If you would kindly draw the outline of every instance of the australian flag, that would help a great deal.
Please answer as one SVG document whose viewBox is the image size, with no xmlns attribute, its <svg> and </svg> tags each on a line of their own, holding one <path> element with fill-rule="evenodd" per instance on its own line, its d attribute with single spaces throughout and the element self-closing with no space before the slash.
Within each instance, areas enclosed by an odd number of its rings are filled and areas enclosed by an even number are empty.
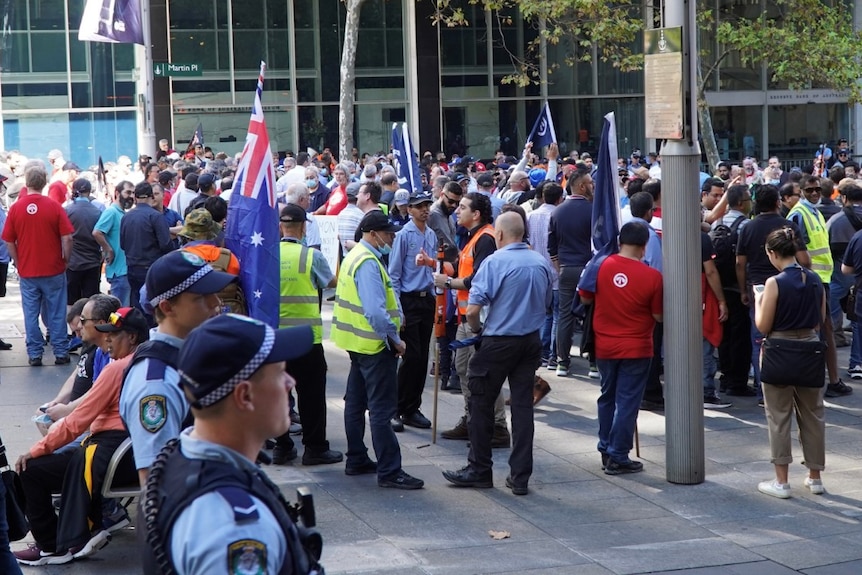
<svg viewBox="0 0 862 575">
<path fill-rule="evenodd" d="M 265 65 L 262 61 L 248 132 L 237 170 L 227 216 L 226 245 L 240 260 L 240 284 L 243 289 L 248 306 L 250 316 L 266 323 L 274 328 L 278 328 L 280 287 L 279 234 L 277 207 L 274 186 L 275 179 L 270 144 L 261 103 Z"/>
<path fill-rule="evenodd" d="M 186 150 L 186 155 L 194 153 L 195 146 L 199 145 L 204 148 L 204 141 L 202 129 L 202 123 L 199 122 L 196 127 L 194 134 L 190 140 Z"/>
<path fill-rule="evenodd" d="M 617 144 L 614 112 L 604 115 L 603 131 L 596 161 L 597 168 L 594 177 L 595 183 L 591 222 L 592 232 L 593 256 L 584 269 L 578 287 L 586 291 L 595 292 L 598 270 L 601 264 L 607 257 L 619 251 L 618 239 L 620 218 L 617 179 Z"/>
<path fill-rule="evenodd" d="M 533 149 L 538 150 L 557 141 L 557 140 L 549 106 L 550 105 L 546 102 L 539 115 L 528 138 L 528 142 L 533 142 Z"/>
<path fill-rule="evenodd" d="M 399 187 L 407 190 L 411 192 L 422 191 L 421 175 L 417 158 L 411 142 L 409 133 L 406 123 L 402 123 L 399 128 L 398 123 L 393 123 L 392 132 L 392 149 L 394 160 L 394 165 L 398 178 Z"/>
</svg>

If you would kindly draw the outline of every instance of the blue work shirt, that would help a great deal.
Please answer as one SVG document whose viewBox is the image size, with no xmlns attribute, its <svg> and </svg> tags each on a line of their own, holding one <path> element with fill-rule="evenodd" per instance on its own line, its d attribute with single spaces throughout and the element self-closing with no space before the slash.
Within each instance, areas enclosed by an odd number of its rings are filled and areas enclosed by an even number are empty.
<svg viewBox="0 0 862 575">
<path fill-rule="evenodd" d="M 312 282 L 316 289 L 325 289 L 332 280 L 333 276 L 330 266 L 320 250 L 312 249 L 312 257 L 311 276 Z M 280 241 L 303 245 L 302 241 L 298 239 L 289 237 L 283 237 Z"/>
<path fill-rule="evenodd" d="M 492 195 L 490 192 L 481 189 L 477 189 L 476 192 L 488 197 L 491 202 L 492 210 L 492 219 L 495 220 L 502 213 L 502 209 L 505 203 L 500 197 Z"/>
<path fill-rule="evenodd" d="M 645 254 L 642 261 L 650 267 L 660 272 L 663 272 L 662 261 L 662 249 L 661 240 L 656 231 L 648 222 L 642 218 L 633 218 L 634 221 L 640 221 L 647 225 L 649 232 L 649 238 L 645 250 Z"/>
<path fill-rule="evenodd" d="M 120 245 L 126 252 L 127 266 L 148 267 L 163 255 L 175 249 L 170 234 L 166 218 L 149 204 L 145 203 L 138 203 L 135 208 L 125 214 L 120 223 Z"/>
<path fill-rule="evenodd" d="M 381 274 L 379 265 L 371 260 L 366 260 L 354 271 L 354 279 L 361 302 L 364 316 L 376 334 L 385 342 L 387 337 L 391 338 L 397 343 L 401 343 L 397 327 L 390 317 L 386 307 L 386 292 L 384 282 L 391 282 L 388 273 Z M 369 243 L 363 239 L 359 242 L 366 248 L 380 261 L 381 253 Z M 400 303 L 396 296 L 396 303 L 401 311 Z"/>
<path fill-rule="evenodd" d="M 483 261 L 473 279 L 469 294 L 468 304 L 488 307 L 488 314 L 481 333 L 486 336 L 514 336 L 525 335 L 539 330 L 545 322 L 547 310 L 551 303 L 554 272 L 543 256 L 530 249 L 525 243 L 520 242 L 507 245 L 497 250 Z"/>
<path fill-rule="evenodd" d="M 174 367 L 153 365 L 154 361 L 158 365 L 158 360 L 148 358 L 140 361 L 130 368 L 123 385 L 120 397 L 120 413 L 131 437 L 136 469 L 149 468 L 165 444 L 171 439 L 177 437 L 182 429 L 182 423 L 189 410 L 189 405 L 179 384 L 179 375 Z M 150 340 L 162 341 L 181 349 L 184 339 L 162 333 L 155 329 L 150 331 Z M 156 418 L 146 409 L 150 402 L 161 408 Z"/>
<path fill-rule="evenodd" d="M 11 260 L 11 258 L 5 241 L 0 241 L 0 263 L 9 263 Z M 0 207 L 0 234 L 5 226 L 6 218 L 6 212 L 4 208 Z"/>
<path fill-rule="evenodd" d="M 424 232 L 420 231 L 416 224 L 411 220 L 396 234 L 389 259 L 388 271 L 397 297 L 403 292 L 416 292 L 433 290 L 433 270 L 426 265 L 416 266 L 416 257 L 423 248 L 428 256 L 435 257 L 437 248 L 437 235 L 427 224 Z"/>
<path fill-rule="evenodd" d="M 120 233 L 121 221 L 124 215 L 124 211 L 115 203 L 106 209 L 101 215 L 94 228 L 94 231 L 99 231 L 104 235 L 107 242 L 114 251 L 114 258 L 111 263 L 107 263 L 105 272 L 106 278 L 110 279 L 127 275 L 127 264 L 124 250 L 120 246 Z"/>
<path fill-rule="evenodd" d="M 173 563 L 178 574 L 225 573 L 225 565 L 247 568 L 249 573 L 279 573 L 288 556 L 289 550 L 285 537 L 277 520 L 264 502 L 254 496 L 250 496 L 259 517 L 237 523 L 232 505 L 219 492 L 213 491 L 195 498 L 179 515 L 170 533 L 170 546 Z M 227 447 L 191 436 L 192 427 L 180 434 L 180 448 L 183 455 L 191 459 L 212 460 L 227 463 L 252 475 L 260 472 L 254 463 L 239 453 Z M 205 531 L 207 536 L 200 536 Z"/>
</svg>

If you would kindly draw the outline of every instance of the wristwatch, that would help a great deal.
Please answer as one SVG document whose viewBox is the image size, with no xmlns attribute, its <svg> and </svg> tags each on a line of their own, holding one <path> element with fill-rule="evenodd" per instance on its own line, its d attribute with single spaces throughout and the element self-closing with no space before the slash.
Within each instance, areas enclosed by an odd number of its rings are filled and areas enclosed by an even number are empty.
<svg viewBox="0 0 862 575">
<path fill-rule="evenodd" d="M 447 278 L 445 281 L 445 284 L 446 288 L 451 289 L 452 280 L 451 278 Z"/>
</svg>

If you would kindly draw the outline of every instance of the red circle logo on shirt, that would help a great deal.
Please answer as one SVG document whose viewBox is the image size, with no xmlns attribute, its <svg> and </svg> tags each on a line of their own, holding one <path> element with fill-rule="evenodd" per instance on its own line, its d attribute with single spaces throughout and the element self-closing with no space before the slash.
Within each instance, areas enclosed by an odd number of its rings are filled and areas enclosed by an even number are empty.
<svg viewBox="0 0 862 575">
<path fill-rule="evenodd" d="M 614 285 L 619 288 L 622 288 L 626 286 L 628 282 L 627 276 L 623 273 L 618 273 L 614 275 L 613 280 Z"/>
<path fill-rule="evenodd" d="M 38 210 L 38 206 L 36 204 L 32 203 L 27 205 L 26 210 L 29 215 L 34 215 L 36 214 Z"/>
</svg>

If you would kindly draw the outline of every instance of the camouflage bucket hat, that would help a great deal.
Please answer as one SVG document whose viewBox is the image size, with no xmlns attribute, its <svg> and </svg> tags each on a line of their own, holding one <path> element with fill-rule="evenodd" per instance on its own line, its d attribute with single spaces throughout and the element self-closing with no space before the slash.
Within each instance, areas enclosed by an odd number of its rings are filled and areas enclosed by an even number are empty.
<svg viewBox="0 0 862 575">
<path fill-rule="evenodd" d="M 213 221 L 212 216 L 205 208 L 199 208 L 189 212 L 185 219 L 184 225 L 178 235 L 194 240 L 211 240 L 216 238 L 221 231 L 221 226 L 217 224 Z"/>
</svg>

